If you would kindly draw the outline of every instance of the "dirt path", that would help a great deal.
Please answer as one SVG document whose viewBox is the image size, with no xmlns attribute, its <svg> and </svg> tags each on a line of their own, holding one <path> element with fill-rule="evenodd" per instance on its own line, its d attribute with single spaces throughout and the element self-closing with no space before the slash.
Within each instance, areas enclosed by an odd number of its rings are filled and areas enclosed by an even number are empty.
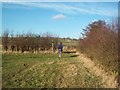
<svg viewBox="0 0 120 90">
<path fill-rule="evenodd" d="M 89 71 L 90 72 L 96 74 L 97 76 L 101 76 L 102 78 L 102 82 L 104 87 L 107 88 L 115 88 L 119 85 L 117 85 L 117 80 L 115 80 L 115 76 L 111 75 L 108 75 L 108 73 L 104 71 L 104 70 L 97 66 L 96 66 L 94 62 L 89 59 L 90 58 L 84 57 L 86 56 L 82 54 L 77 52 L 76 54 L 78 55 L 79 54 L 78 60 L 82 63 L 84 67 L 86 67 Z"/>
</svg>

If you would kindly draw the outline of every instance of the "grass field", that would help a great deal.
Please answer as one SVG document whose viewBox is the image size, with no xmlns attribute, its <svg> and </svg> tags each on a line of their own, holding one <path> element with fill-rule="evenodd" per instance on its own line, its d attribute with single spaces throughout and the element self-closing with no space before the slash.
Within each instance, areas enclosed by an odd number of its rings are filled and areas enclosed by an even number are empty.
<svg viewBox="0 0 120 90">
<path fill-rule="evenodd" d="M 78 45 L 78 41 L 74 40 L 68 40 L 64 39 L 66 40 L 62 39 L 60 39 L 58 40 L 64 44 L 62 45 L 69 46 L 77 46 Z"/>
<path fill-rule="evenodd" d="M 74 53 L 68 54 L 67 53 L 63 54 L 63 57 L 60 61 L 57 54 L 40 54 L 42 53 L 35 54 L 31 53 L 21 54 L 10 53 L 12 54 L 3 54 L 2 63 L 3 64 L 2 77 L 3 81 L 2 82 L 4 88 L 26 88 L 60 88 L 64 87 L 75 88 L 89 88 L 102 87 L 101 81 L 101 77 L 96 76 L 88 71 L 82 64 L 80 61 L 79 63 L 76 57 L 77 57 Z"/>
</svg>

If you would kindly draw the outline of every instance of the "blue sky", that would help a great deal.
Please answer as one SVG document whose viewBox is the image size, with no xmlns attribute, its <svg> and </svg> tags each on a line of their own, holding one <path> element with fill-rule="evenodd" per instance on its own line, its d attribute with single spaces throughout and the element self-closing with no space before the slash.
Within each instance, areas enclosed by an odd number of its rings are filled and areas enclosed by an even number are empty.
<svg viewBox="0 0 120 90">
<path fill-rule="evenodd" d="M 104 20 L 108 22 L 111 22 L 118 14 L 118 9 L 117 2 L 47 2 L 49 3 L 45 2 L 13 2 L 5 3 L 6 2 L 2 3 L 2 30 L 4 30 L 8 29 L 14 33 L 14 34 L 19 33 L 27 33 L 31 32 L 37 34 L 49 32 L 57 35 L 60 37 L 65 37 L 78 38 L 81 36 L 80 34 L 85 27 L 90 23 L 97 20 Z"/>
</svg>

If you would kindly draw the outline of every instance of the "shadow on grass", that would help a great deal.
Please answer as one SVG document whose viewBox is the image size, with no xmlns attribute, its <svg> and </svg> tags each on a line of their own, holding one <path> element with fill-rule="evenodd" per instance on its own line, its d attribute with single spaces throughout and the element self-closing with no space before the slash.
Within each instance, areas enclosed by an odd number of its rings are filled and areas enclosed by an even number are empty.
<svg viewBox="0 0 120 90">
<path fill-rule="evenodd" d="M 69 57 L 78 57 L 80 55 L 72 55 Z"/>
<path fill-rule="evenodd" d="M 69 58 L 67 59 L 78 57 L 80 55 L 72 54 L 74 55 L 63 56 L 63 58 Z"/>
<path fill-rule="evenodd" d="M 68 53 L 66 54 L 72 53 L 76 53 L 76 51 L 65 51 L 62 53 Z"/>
</svg>

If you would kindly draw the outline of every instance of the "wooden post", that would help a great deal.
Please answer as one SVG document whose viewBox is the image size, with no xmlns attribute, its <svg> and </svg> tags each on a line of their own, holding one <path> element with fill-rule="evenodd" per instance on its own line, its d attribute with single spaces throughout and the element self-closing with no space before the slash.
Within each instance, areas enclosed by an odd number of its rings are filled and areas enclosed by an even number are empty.
<svg viewBox="0 0 120 90">
<path fill-rule="evenodd" d="M 52 54 L 54 52 L 54 48 L 53 39 L 52 42 Z"/>
</svg>

